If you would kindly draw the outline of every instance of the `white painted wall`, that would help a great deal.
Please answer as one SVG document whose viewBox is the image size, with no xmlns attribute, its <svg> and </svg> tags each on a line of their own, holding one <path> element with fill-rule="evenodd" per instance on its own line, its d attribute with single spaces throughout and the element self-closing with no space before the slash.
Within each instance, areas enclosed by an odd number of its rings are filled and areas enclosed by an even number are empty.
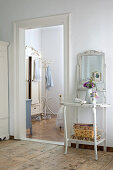
<svg viewBox="0 0 113 170">
<path fill-rule="evenodd" d="M 53 0 L 33 0 L 35 1 L 27 0 L 20 1 L 16 0 L 9 0 L 11 1 L 4 0 L 0 0 L 0 40 L 9 41 L 12 46 L 13 39 L 13 21 L 19 20 L 39 17 L 64 13 L 68 12 L 72 12 L 71 27 L 71 35 L 72 33 L 71 42 L 72 46 L 71 55 L 71 84 L 72 84 L 70 96 L 74 99 L 75 85 L 76 80 L 75 73 L 75 67 L 77 59 L 76 57 L 78 53 L 83 51 L 92 49 L 105 52 L 107 68 L 107 103 L 111 103 L 112 107 L 108 109 L 107 116 L 107 137 L 108 141 L 107 146 L 113 146 L 113 114 L 112 116 L 113 110 L 113 78 L 112 73 L 113 75 L 113 69 L 112 65 L 113 61 L 113 22 L 113 0 L 97 0 L 93 1 L 89 0 Z M 14 58 L 13 60 L 13 55 L 10 55 L 9 62 L 9 72 L 10 80 L 9 78 L 10 92 L 10 115 L 11 125 L 10 134 L 14 135 L 13 134 L 13 123 L 14 108 L 13 104 L 14 98 L 14 91 L 13 80 L 14 82 L 13 69 L 14 65 L 13 64 Z"/>
<path fill-rule="evenodd" d="M 37 51 L 41 53 L 41 29 L 39 28 L 37 29 L 31 29 L 25 30 L 25 45 L 31 46 L 32 47 L 37 50 Z"/>
</svg>

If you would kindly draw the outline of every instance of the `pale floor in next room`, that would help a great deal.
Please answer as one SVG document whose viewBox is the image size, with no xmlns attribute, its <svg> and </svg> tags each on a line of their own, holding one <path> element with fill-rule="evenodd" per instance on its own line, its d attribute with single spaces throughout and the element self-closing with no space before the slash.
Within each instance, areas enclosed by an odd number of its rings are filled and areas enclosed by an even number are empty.
<svg viewBox="0 0 113 170">
<path fill-rule="evenodd" d="M 113 152 L 109 152 L 105 153 L 104 151 L 99 151 L 98 153 L 99 157 L 99 161 L 95 161 L 94 156 L 94 151 L 92 150 L 78 149 L 73 148 L 69 148 L 68 151 L 67 155 L 64 155 L 64 146 L 56 146 L 58 145 L 40 143 L 27 141 L 10 140 L 8 141 L 0 141 L 0 170 L 113 170 Z"/>
<path fill-rule="evenodd" d="M 27 138 L 38 139 L 51 141 L 64 142 L 64 130 L 62 127 L 60 131 L 60 128 L 56 127 L 56 117 L 54 114 L 51 119 L 47 120 L 42 120 L 40 121 L 36 120 L 34 121 L 33 119 L 32 124 L 32 135 L 30 135 L 30 131 L 28 128 L 26 133 L 27 133 L 26 137 L 27 135 Z"/>
</svg>

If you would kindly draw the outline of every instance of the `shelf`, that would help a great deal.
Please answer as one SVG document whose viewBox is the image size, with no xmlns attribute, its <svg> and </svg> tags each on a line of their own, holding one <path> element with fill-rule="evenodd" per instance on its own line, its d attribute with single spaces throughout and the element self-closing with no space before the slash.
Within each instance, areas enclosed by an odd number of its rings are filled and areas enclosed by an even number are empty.
<svg viewBox="0 0 113 170">
<path fill-rule="evenodd" d="M 81 91 L 86 91 L 88 89 L 84 88 L 79 88 L 76 90 Z M 102 89 L 102 90 L 97 89 L 97 92 L 106 92 L 106 89 Z"/>
<path fill-rule="evenodd" d="M 72 102 L 74 103 L 62 102 L 60 104 L 65 106 L 78 107 L 91 107 L 91 108 L 95 106 L 96 107 L 102 107 L 103 108 L 110 107 L 110 104 L 95 104 L 97 105 L 91 104 L 84 104 L 76 103 Z"/>
<path fill-rule="evenodd" d="M 69 138 L 66 140 L 72 143 L 74 143 L 85 144 L 94 145 L 94 142 L 92 141 L 81 140 Z M 97 145 L 98 145 L 106 140 L 105 139 L 104 137 L 103 139 L 97 140 Z"/>
</svg>

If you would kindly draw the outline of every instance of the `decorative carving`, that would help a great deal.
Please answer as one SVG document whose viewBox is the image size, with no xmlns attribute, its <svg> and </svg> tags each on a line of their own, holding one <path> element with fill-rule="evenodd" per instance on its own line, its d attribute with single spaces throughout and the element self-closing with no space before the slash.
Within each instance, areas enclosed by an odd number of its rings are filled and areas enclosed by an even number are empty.
<svg viewBox="0 0 113 170">
<path fill-rule="evenodd" d="M 91 55 L 100 55 L 104 56 L 104 54 L 105 53 L 94 50 L 89 50 L 87 51 L 86 51 L 82 53 L 81 53 L 77 56 L 83 56 L 86 55 L 84 56 Z"/>
</svg>

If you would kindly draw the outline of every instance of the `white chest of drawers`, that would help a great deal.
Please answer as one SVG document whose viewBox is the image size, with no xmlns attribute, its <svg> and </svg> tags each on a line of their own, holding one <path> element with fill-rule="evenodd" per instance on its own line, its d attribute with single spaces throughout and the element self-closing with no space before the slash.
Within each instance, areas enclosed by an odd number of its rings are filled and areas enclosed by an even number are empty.
<svg viewBox="0 0 113 170">
<path fill-rule="evenodd" d="M 42 106 L 39 102 L 39 104 L 32 104 L 31 107 L 31 115 L 41 114 L 42 112 Z"/>
<path fill-rule="evenodd" d="M 4 138 L 8 139 L 9 138 L 8 125 L 8 70 L 7 55 L 7 48 L 8 44 L 9 43 L 5 42 L 0 41 L 0 139 L 4 139 Z"/>
</svg>

